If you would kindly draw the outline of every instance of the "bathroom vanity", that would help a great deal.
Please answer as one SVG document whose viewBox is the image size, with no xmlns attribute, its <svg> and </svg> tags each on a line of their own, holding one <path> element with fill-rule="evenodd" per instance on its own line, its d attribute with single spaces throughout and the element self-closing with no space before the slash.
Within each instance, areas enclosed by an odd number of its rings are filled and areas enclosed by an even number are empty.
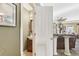
<svg viewBox="0 0 79 59">
<path fill-rule="evenodd" d="M 67 55 L 71 55 L 69 47 L 69 38 L 71 37 L 75 37 L 79 35 L 77 34 L 53 34 L 53 37 L 54 41 L 53 39 L 54 47 L 54 55 L 57 55 L 57 39 L 59 36 L 63 36 L 64 38 L 64 46 L 65 50 L 64 54 Z M 60 40 L 61 40 L 61 39 L 60 38 Z M 60 44 L 61 44 L 61 43 L 60 42 Z"/>
</svg>

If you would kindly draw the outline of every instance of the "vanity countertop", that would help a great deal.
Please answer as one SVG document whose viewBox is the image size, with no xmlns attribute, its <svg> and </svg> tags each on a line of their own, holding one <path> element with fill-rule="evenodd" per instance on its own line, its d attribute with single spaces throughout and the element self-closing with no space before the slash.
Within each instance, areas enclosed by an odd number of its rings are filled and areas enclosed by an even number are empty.
<svg viewBox="0 0 79 59">
<path fill-rule="evenodd" d="M 53 34 L 53 36 L 79 36 L 79 34 Z"/>
</svg>

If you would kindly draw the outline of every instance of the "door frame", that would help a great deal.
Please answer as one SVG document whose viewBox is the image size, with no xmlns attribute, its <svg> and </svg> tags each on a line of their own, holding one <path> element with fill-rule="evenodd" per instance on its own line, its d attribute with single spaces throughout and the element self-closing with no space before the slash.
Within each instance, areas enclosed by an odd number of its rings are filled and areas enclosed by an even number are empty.
<svg viewBox="0 0 79 59">
<path fill-rule="evenodd" d="M 20 29 L 20 52 L 21 56 L 24 56 L 23 49 L 23 25 L 22 16 L 21 19 L 20 24 L 21 22 Z M 32 41 L 33 39 L 32 44 L 32 54 L 33 56 L 36 55 L 35 52 L 35 43 L 34 45 L 35 41 L 34 38 L 35 40 L 35 34 L 33 30 L 33 37 Z M 22 9 L 22 4 L 20 4 L 20 13 L 21 11 L 20 15 L 21 17 Z M 33 7 L 30 3 L 25 3 L 28 4 L 34 9 L 34 5 Z M 35 24 L 33 23 L 32 23 L 33 27 L 32 25 L 33 28 Z M 29 12 L 29 10 L 26 11 Z M 30 20 L 30 19 L 29 18 L 29 20 Z M 33 20 L 33 22 L 34 22 L 34 21 Z M 34 31 L 34 28 L 33 29 Z"/>
</svg>

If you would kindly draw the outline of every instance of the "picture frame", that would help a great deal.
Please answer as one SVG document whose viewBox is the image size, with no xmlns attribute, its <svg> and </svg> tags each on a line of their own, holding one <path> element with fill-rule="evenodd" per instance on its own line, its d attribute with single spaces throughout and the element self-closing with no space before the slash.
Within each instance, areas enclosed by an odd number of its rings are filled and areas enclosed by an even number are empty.
<svg viewBox="0 0 79 59">
<path fill-rule="evenodd" d="M 0 26 L 10 26 L 15 27 L 16 25 L 16 6 L 17 8 L 16 4 L 12 3 L 0 3 Z"/>
</svg>

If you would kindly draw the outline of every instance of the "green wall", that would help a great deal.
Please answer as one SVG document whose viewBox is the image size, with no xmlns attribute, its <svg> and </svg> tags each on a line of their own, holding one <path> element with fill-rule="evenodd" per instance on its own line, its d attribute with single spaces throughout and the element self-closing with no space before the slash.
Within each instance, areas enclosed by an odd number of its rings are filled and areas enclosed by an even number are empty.
<svg viewBox="0 0 79 59">
<path fill-rule="evenodd" d="M 0 27 L 0 55 L 3 56 L 19 56 L 20 54 L 20 16 L 19 18 L 20 13 L 20 9 L 18 8 L 20 8 L 20 4 L 16 4 L 17 6 L 17 20 L 16 18 L 17 22 L 17 26 L 15 27 Z"/>
</svg>

